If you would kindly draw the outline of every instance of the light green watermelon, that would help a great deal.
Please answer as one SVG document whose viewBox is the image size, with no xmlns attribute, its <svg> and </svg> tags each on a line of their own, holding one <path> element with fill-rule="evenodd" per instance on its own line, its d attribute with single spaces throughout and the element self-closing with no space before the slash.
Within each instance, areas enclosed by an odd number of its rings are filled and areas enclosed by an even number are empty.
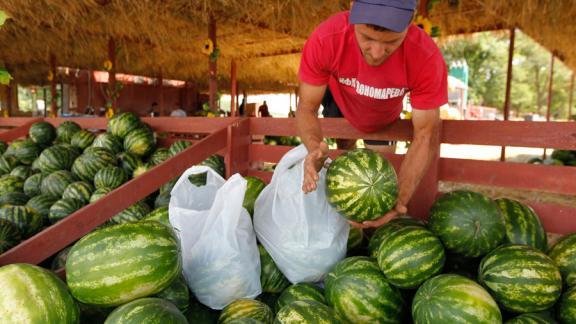
<svg viewBox="0 0 576 324">
<path fill-rule="evenodd" d="M 171 225 L 169 221 L 168 206 L 164 206 L 164 207 L 157 208 L 155 209 L 144 217 L 141 221 L 156 221 L 165 225 L 171 227 Z"/>
<path fill-rule="evenodd" d="M 112 189 L 106 188 L 99 188 L 101 189 L 96 189 L 93 193 L 90 198 L 90 203 L 93 203 L 100 199 L 112 191 Z"/>
<path fill-rule="evenodd" d="M 499 207 L 505 220 L 506 228 L 506 234 L 504 239 L 504 243 L 517 244 L 523 244 L 531 246 L 544 252 L 547 252 L 547 234 L 538 216 L 532 208 L 518 201 L 506 198 L 503 198 L 495 200 Z"/>
<path fill-rule="evenodd" d="M 372 235 L 369 241 L 368 248 L 371 257 L 376 258 L 378 257 L 378 250 L 382 241 L 393 232 L 405 226 L 424 226 L 424 223 L 419 220 L 413 218 L 408 216 L 404 216 L 393 219 L 389 222 L 376 229 Z"/>
<path fill-rule="evenodd" d="M 572 287 L 565 292 L 562 297 L 557 306 L 558 310 L 557 315 L 558 319 L 563 323 L 576 323 L 576 288 Z"/>
<path fill-rule="evenodd" d="M 16 158 L 20 163 L 27 165 L 31 165 L 35 159 L 39 157 L 41 149 L 36 143 L 29 139 L 22 139 L 20 140 L 16 140 L 11 143 L 4 154 L 4 156 L 12 156 Z"/>
<path fill-rule="evenodd" d="M 120 153 L 123 149 L 122 140 L 119 138 L 109 133 L 103 133 L 98 135 L 94 141 L 91 147 L 97 147 L 104 148 L 108 150 L 114 154 Z"/>
<path fill-rule="evenodd" d="M 62 194 L 62 198 L 75 199 L 80 201 L 85 204 L 89 203 L 91 196 L 95 189 L 90 183 L 82 181 L 78 181 L 68 185 Z"/>
<path fill-rule="evenodd" d="M 149 159 L 149 163 L 152 165 L 158 165 L 169 159 L 171 156 L 170 150 L 166 148 L 158 148 L 152 154 Z"/>
<path fill-rule="evenodd" d="M 280 293 L 286 288 L 290 285 L 290 283 L 278 268 L 271 257 L 262 245 L 258 245 L 260 256 L 261 270 L 260 277 L 262 292 L 269 293 Z"/>
<path fill-rule="evenodd" d="M 171 145 L 169 149 L 170 156 L 175 156 L 184 150 L 192 145 L 192 143 L 188 141 L 180 140 L 178 140 Z"/>
<path fill-rule="evenodd" d="M 565 283 L 570 287 L 576 285 L 576 233 L 574 233 L 563 237 L 552 247 L 548 253 L 549 256 L 559 268 Z"/>
<path fill-rule="evenodd" d="M 132 205 L 119 213 L 112 218 L 111 221 L 118 224 L 130 223 L 137 222 L 143 218 L 150 213 L 150 207 L 144 202 L 140 201 Z"/>
<path fill-rule="evenodd" d="M 107 318 L 104 324 L 142 324 L 146 323 L 171 324 L 189 324 L 186 318 L 178 309 L 175 305 L 165 300 L 158 298 L 142 298 L 130 302 L 119 307 L 112 312 Z"/>
<path fill-rule="evenodd" d="M 70 144 L 82 150 L 83 150 L 91 146 L 94 141 L 96 137 L 93 133 L 87 130 L 80 130 L 72 136 Z"/>
<path fill-rule="evenodd" d="M 280 309 L 274 321 L 275 324 L 337 324 L 342 323 L 334 313 L 334 311 L 325 305 L 311 300 L 306 300 L 302 301 L 296 301 L 289 304 Z"/>
<path fill-rule="evenodd" d="M 255 202 L 259 195 L 266 185 L 264 181 L 259 178 L 250 176 L 246 176 L 245 178 L 247 181 L 247 188 L 245 194 L 243 203 L 243 207 L 248 211 L 251 216 L 253 216 L 254 210 L 254 206 Z"/>
<path fill-rule="evenodd" d="M 227 324 L 234 320 L 245 318 L 250 318 L 261 321 L 266 324 L 271 324 L 274 319 L 274 315 L 270 307 L 260 301 L 249 299 L 238 299 L 231 303 L 222 310 L 218 322 L 220 324 Z"/>
<path fill-rule="evenodd" d="M 153 151 L 156 145 L 156 140 L 152 131 L 146 127 L 142 127 L 133 130 L 128 133 L 124 139 L 124 150 L 137 156 L 146 156 Z"/>
<path fill-rule="evenodd" d="M 118 138 L 122 139 L 131 131 L 140 127 L 141 125 L 140 118 L 132 112 L 127 112 L 116 115 L 109 120 L 107 127 L 107 131 Z"/>
<path fill-rule="evenodd" d="M 16 176 L 8 175 L 2 175 L 4 176 L 0 176 L 0 195 L 3 195 L 7 193 L 16 192 L 23 192 L 23 190 L 24 180 L 21 178 Z"/>
<path fill-rule="evenodd" d="M 318 302 L 323 304 L 327 304 L 326 300 L 324 296 L 324 292 L 322 288 L 310 283 L 299 283 L 289 287 L 284 290 L 277 300 L 275 308 L 277 312 L 283 307 L 295 301 L 303 301 L 310 300 Z"/>
</svg>

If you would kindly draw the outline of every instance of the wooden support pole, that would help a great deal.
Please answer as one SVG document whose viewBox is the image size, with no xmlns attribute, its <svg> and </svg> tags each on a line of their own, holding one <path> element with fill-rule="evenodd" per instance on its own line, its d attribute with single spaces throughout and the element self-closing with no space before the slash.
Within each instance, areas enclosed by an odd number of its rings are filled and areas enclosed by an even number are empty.
<svg viewBox="0 0 576 324">
<path fill-rule="evenodd" d="M 50 80 L 51 84 L 51 106 L 50 104 L 51 110 L 51 116 L 53 117 L 57 117 L 57 101 L 56 96 L 57 98 L 56 77 L 56 59 L 54 54 L 50 54 L 50 71 L 52 78 L 52 80 Z"/>
<path fill-rule="evenodd" d="M 551 59 L 549 75 L 549 86 L 548 91 L 547 104 L 546 121 L 549 122 L 550 120 L 551 111 L 552 99 L 553 84 L 554 70 L 554 66 L 555 56 L 552 52 Z M 543 157 L 543 159 L 546 159 L 547 155 L 546 148 L 544 148 Z"/>
<path fill-rule="evenodd" d="M 572 112 L 573 102 L 574 84 L 575 78 L 575 74 L 573 71 L 571 78 L 569 94 L 568 113 L 568 121 L 572 120 Z"/>
<path fill-rule="evenodd" d="M 209 56 L 209 101 L 210 109 L 215 112 L 218 109 L 216 100 L 217 94 L 217 60 Z M 214 50 L 218 49 L 217 48 L 216 29 L 216 23 L 215 19 L 211 14 L 209 21 L 209 29 L 208 33 L 209 35 L 209 39 L 212 41 Z"/>
<path fill-rule="evenodd" d="M 164 95 L 163 76 L 162 72 L 161 71 L 158 78 L 159 96 L 159 114 L 162 118 L 162 116 L 166 116 L 165 110 Z"/>
<path fill-rule="evenodd" d="M 511 89 L 511 85 L 513 74 L 513 64 L 512 64 L 514 56 L 515 40 L 515 28 L 511 28 L 510 31 L 509 50 L 507 71 L 506 88 L 505 94 L 504 111 L 504 119 L 505 121 L 509 120 L 510 104 Z M 506 148 L 504 145 L 501 149 L 501 155 L 500 160 L 505 162 L 506 158 Z"/>
<path fill-rule="evenodd" d="M 115 96 L 113 95 L 116 90 L 116 48 L 114 39 L 110 37 L 108 44 L 108 60 L 112 63 L 111 68 L 109 72 L 108 93 L 111 107 L 114 112 L 116 111 L 116 107 L 117 105 Z"/>
<path fill-rule="evenodd" d="M 237 65 L 235 60 L 232 60 L 231 65 L 231 95 L 230 116 L 235 117 L 237 112 L 236 109 L 237 86 Z"/>
</svg>

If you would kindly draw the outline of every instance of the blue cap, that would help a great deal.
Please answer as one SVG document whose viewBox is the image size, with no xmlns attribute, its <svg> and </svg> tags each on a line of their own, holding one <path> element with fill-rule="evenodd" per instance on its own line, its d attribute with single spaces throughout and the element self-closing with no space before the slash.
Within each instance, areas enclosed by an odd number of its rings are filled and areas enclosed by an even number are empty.
<svg viewBox="0 0 576 324">
<path fill-rule="evenodd" d="M 351 24 L 369 24 L 379 26 L 395 32 L 401 32 L 408 28 L 416 8 L 416 4 L 417 0 L 355 0 L 351 9 L 349 20 Z"/>
</svg>

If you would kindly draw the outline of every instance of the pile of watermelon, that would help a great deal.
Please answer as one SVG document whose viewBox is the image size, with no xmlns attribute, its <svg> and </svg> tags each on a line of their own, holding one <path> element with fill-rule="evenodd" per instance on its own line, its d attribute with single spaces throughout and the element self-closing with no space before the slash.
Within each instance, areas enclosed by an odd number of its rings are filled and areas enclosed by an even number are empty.
<svg viewBox="0 0 576 324">
<path fill-rule="evenodd" d="M 557 165 L 572 166 L 576 166 L 576 150 L 554 150 L 551 155 L 550 158 L 543 160 L 539 158 L 533 158 L 528 161 L 528 163 L 534 164 Z"/>
</svg>

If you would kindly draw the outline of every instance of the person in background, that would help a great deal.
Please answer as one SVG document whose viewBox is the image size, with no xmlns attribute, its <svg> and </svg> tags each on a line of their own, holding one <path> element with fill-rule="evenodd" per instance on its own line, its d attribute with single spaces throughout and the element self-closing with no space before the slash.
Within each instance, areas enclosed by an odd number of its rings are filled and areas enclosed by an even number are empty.
<svg viewBox="0 0 576 324">
<path fill-rule="evenodd" d="M 159 117 L 158 104 L 157 102 L 153 102 L 147 113 L 148 116 L 153 117 Z"/>
<path fill-rule="evenodd" d="M 262 105 L 259 107 L 258 112 L 258 117 L 272 117 L 269 112 L 269 110 L 266 101 L 264 101 Z"/>
<path fill-rule="evenodd" d="M 176 108 L 170 112 L 170 117 L 187 117 L 187 113 L 182 109 L 180 105 L 176 105 Z"/>
</svg>

